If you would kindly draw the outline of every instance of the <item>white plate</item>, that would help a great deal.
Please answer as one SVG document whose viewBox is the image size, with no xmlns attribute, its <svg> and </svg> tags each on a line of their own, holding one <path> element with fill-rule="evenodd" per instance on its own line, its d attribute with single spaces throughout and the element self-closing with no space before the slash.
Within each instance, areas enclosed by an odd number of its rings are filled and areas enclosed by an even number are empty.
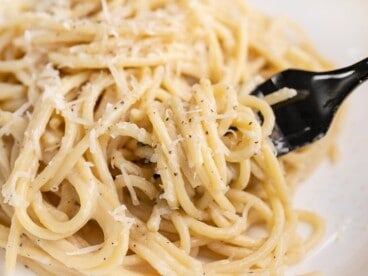
<svg viewBox="0 0 368 276">
<path fill-rule="evenodd" d="M 321 245 L 305 260 L 288 271 L 287 275 L 298 275 L 313 271 L 319 271 L 326 275 L 342 276 L 351 275 L 367 275 L 368 267 L 368 142 L 368 82 L 354 92 L 348 100 L 349 107 L 343 131 L 339 138 L 339 144 L 341 151 L 341 157 L 338 163 L 334 165 L 323 163 L 311 177 L 304 183 L 300 185 L 294 200 L 296 206 L 315 211 L 326 219 L 327 227 L 327 233 Z M 368 1 L 364 0 L 320 0 L 251 0 L 248 2 L 272 14 L 285 15 L 295 20 L 303 26 L 320 52 L 338 65 L 346 65 L 368 56 L 368 29 L 367 25 Z"/>
<path fill-rule="evenodd" d="M 344 129 L 339 139 L 341 151 L 341 160 L 335 166 L 324 162 L 311 177 L 299 188 L 295 198 L 295 206 L 316 211 L 326 219 L 327 225 L 327 233 L 323 242 L 305 261 L 288 270 L 287 275 L 296 275 L 317 270 L 327 275 L 341 276 L 350 275 L 364 275 L 368 270 L 368 207 L 368 82 L 354 92 L 349 101 L 350 108 L 346 118 Z M 368 56 L 368 30 L 366 17 L 368 13 L 368 0 L 321 0 L 249 0 L 249 3 L 273 14 L 285 15 L 300 23 L 311 37 L 317 47 L 325 56 L 339 65 L 346 65 Z M 31 275 L 20 265 L 16 275 Z"/>
</svg>

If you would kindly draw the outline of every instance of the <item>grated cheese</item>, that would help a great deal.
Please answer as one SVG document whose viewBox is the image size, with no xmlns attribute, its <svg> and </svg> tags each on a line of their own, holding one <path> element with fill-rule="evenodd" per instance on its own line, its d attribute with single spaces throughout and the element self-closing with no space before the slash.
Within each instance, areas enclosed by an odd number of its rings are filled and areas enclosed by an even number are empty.
<svg viewBox="0 0 368 276">
<path fill-rule="evenodd" d="M 37 83 L 40 88 L 43 89 L 42 101 L 49 101 L 56 109 L 61 111 L 65 109 L 66 103 L 64 97 L 61 93 L 60 89 L 61 85 L 61 80 L 59 75 L 59 71 L 54 69 L 52 64 L 50 63 L 45 66 L 44 70 L 40 73 L 39 79 Z"/>
<path fill-rule="evenodd" d="M 109 211 L 109 213 L 113 218 L 116 222 L 117 221 L 121 222 L 125 224 L 129 227 L 136 223 L 135 219 L 127 216 L 126 214 L 127 208 L 124 204 L 123 204 L 119 206 L 112 211 Z"/>
<path fill-rule="evenodd" d="M 90 142 L 90 150 L 92 154 L 95 154 L 97 151 L 97 142 L 96 142 L 97 140 L 96 133 L 95 129 L 92 129 L 90 132 L 89 138 Z"/>
<path fill-rule="evenodd" d="M 130 194 L 133 205 L 137 206 L 137 205 L 141 204 L 140 203 L 137 196 L 134 188 L 131 182 L 131 177 L 130 179 L 129 175 L 124 167 L 120 166 L 119 168 L 120 168 L 122 175 L 122 176 L 124 180 L 124 186 L 126 186 Z"/>
</svg>

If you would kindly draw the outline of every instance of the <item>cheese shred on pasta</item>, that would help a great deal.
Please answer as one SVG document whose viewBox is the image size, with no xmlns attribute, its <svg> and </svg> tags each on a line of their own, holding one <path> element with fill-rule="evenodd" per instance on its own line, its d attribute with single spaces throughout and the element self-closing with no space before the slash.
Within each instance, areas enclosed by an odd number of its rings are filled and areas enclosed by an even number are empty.
<svg viewBox="0 0 368 276">
<path fill-rule="evenodd" d="M 6 274 L 12 273 L 18 260 L 40 275 L 235 275 L 253 273 L 260 275 L 281 274 L 287 266 L 301 259 L 316 244 L 323 233 L 323 221 L 311 212 L 293 210 L 291 199 L 294 185 L 304 177 L 316 162 L 310 162 L 312 155 L 324 156 L 330 151 L 332 143 L 328 137 L 315 145 L 290 154 L 278 160 L 268 137 L 272 131 L 275 119 L 270 104 L 293 96 L 295 91 L 285 90 L 263 100 L 249 95 L 256 85 L 276 72 L 290 67 L 317 70 L 329 69 L 329 65 L 316 54 L 299 29 L 284 18 L 272 18 L 252 9 L 242 0 L 92 0 L 88 1 L 66 0 L 2 0 L 0 11 L 0 246 L 6 250 L 5 263 Z M 306 238 L 298 234 L 297 228 L 300 221 L 312 225 L 312 233 Z M 258 111 L 264 119 L 262 123 L 257 118 Z"/>
</svg>

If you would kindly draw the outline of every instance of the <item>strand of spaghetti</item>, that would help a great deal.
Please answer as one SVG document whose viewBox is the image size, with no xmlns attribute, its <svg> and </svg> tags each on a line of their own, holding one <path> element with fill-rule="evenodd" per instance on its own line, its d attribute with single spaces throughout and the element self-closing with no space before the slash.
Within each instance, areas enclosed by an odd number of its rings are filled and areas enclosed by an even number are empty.
<svg viewBox="0 0 368 276">
<path fill-rule="evenodd" d="M 163 235 L 156 233 L 149 233 L 149 236 L 152 236 L 152 240 L 156 241 L 159 245 L 171 255 L 175 257 L 179 263 L 180 263 L 186 267 L 189 271 L 197 275 L 203 274 L 203 269 L 201 263 L 187 254 L 183 251 L 177 248 L 173 243 L 169 242 L 167 238 L 166 239 Z"/>
<path fill-rule="evenodd" d="M 279 243 L 277 245 L 275 249 L 274 256 L 275 257 L 271 259 L 271 262 L 273 262 L 272 267 L 276 270 L 277 270 L 283 260 L 283 256 L 284 256 L 286 250 L 285 245 L 285 234 L 284 237 L 281 238 Z"/>
<path fill-rule="evenodd" d="M 220 175 L 220 183 L 222 182 L 222 186 L 220 185 L 219 189 L 224 189 L 227 181 L 226 176 L 226 162 L 224 156 L 228 154 L 218 134 L 218 131 L 214 120 L 208 120 L 202 121 L 203 129 L 208 137 L 207 139 L 209 147 L 212 149 L 213 158 L 216 164 L 217 170 Z M 200 81 L 200 87 L 195 87 L 193 93 L 196 100 L 201 111 L 201 116 L 210 116 L 215 113 L 218 107 L 216 105 L 213 88 L 209 82 L 210 81 Z M 199 92 L 199 88 L 201 91 Z"/>
<path fill-rule="evenodd" d="M 38 32 L 32 32 L 30 42 L 32 45 L 37 47 L 38 44 L 55 43 L 66 43 L 75 42 L 82 43 L 91 41 L 93 39 L 93 35 L 91 34 L 72 33 L 70 32 L 56 33 L 52 31 L 43 31 Z"/>
<path fill-rule="evenodd" d="M 194 166 L 201 166 L 203 163 L 203 158 L 201 153 L 201 149 L 198 145 L 195 133 L 193 128 L 192 121 L 192 117 L 187 115 L 185 111 L 183 103 L 176 97 L 173 97 L 171 106 L 173 113 L 173 117 L 178 127 L 181 136 L 185 138 L 183 143 L 185 152 L 187 153 L 187 162 L 192 169 Z M 184 124 L 178 122 L 183 122 L 184 120 L 185 124 Z"/>
<path fill-rule="evenodd" d="M 4 72 L 2 73 L 9 72 L 15 72 L 19 70 L 21 70 L 29 66 L 30 66 L 31 60 L 30 60 L 26 58 L 22 58 L 24 59 L 15 60 L 11 60 L 7 61 L 1 60 L 0 63 L 0 72 Z"/>
<path fill-rule="evenodd" d="M 191 239 L 189 229 L 187 226 L 187 225 L 181 215 L 175 212 L 171 214 L 171 219 L 180 237 L 180 248 L 186 252 L 188 254 L 190 253 L 191 245 Z"/>
<path fill-rule="evenodd" d="M 250 193 L 241 190 L 231 189 L 225 194 L 234 202 L 239 202 L 246 203 L 250 201 L 252 201 L 253 205 L 252 207 L 259 212 L 260 212 L 265 219 L 268 220 L 272 218 L 272 212 L 268 205 L 261 199 Z"/>
<path fill-rule="evenodd" d="M 21 20 L 14 18 L 8 22 L 8 27 L 15 27 L 22 28 L 26 29 L 27 27 L 31 29 L 31 27 L 35 28 L 39 27 L 43 25 L 47 25 L 49 29 L 56 33 L 59 31 L 69 31 L 76 29 L 81 36 L 94 36 L 98 33 L 103 33 L 106 27 L 106 24 L 96 22 L 95 20 L 71 20 L 67 23 L 61 21 L 55 20 L 52 16 L 45 14 L 24 14 Z M 147 30 L 142 19 L 142 23 L 134 24 L 136 22 L 129 23 L 129 21 L 124 21 L 113 29 L 119 35 L 125 34 L 129 36 L 136 35 L 152 35 Z M 167 21 L 163 20 L 161 24 L 155 29 L 155 35 L 169 36 L 175 34 L 175 29 L 170 26 Z M 133 30 L 132 25 L 135 25 Z"/>
<path fill-rule="evenodd" d="M 126 136 L 131 137 L 140 142 L 147 145 L 153 146 L 153 142 L 150 134 L 143 128 L 141 128 L 135 124 L 127 122 L 121 122 L 117 124 L 110 128 L 110 135 L 114 138 L 117 136 Z"/>
<path fill-rule="evenodd" d="M 14 171 L 23 171 L 27 172 L 27 169 L 29 169 L 29 164 L 34 164 L 33 160 L 37 158 L 35 155 L 37 151 L 37 145 L 39 142 L 43 130 L 44 130 L 54 108 L 49 104 L 44 105 L 42 101 L 39 101 L 33 113 L 32 119 L 30 121 L 26 131 L 29 135 L 25 135 L 24 145 L 23 149 L 20 153 L 14 166 L 15 166 Z M 59 92 L 62 94 L 66 94 L 76 83 L 80 83 L 84 81 L 88 75 L 86 74 L 78 74 L 78 75 L 65 79 L 65 81 L 61 83 L 62 90 Z M 2 192 L 6 200 L 12 193 L 9 195 L 9 189 L 12 190 L 17 181 L 16 177 L 11 175 L 7 181 L 2 188 Z M 24 197 L 26 190 L 23 189 L 28 189 L 27 182 L 23 181 L 21 187 L 24 193 L 23 195 L 19 195 L 20 197 Z M 13 197 L 17 196 L 14 192 L 12 196 Z M 33 133 L 31 138 L 29 132 Z M 41 184 L 35 188 L 39 189 Z M 48 179 L 43 179 L 44 181 Z"/>
<path fill-rule="evenodd" d="M 41 248 L 57 259 L 62 261 L 66 266 L 82 271 L 86 274 L 95 273 L 107 273 L 112 269 L 122 263 L 123 258 L 125 255 L 128 247 L 129 231 L 129 227 L 117 227 L 116 223 L 113 223 L 112 217 L 106 218 L 106 222 L 103 222 L 101 216 L 98 221 L 109 236 L 100 250 L 81 255 L 75 255 L 65 254 L 68 252 L 73 252 L 78 249 L 73 245 L 64 240 L 54 241 L 42 241 L 40 244 Z M 116 245 L 113 247 L 110 246 L 112 241 L 114 241 Z"/>
<path fill-rule="evenodd" d="M 16 84 L 12 84 L 0 82 L 0 88 L 1 92 L 0 97 L 0 101 L 3 101 L 13 99 L 22 98 L 24 93 L 25 93 L 25 89 L 22 85 Z"/>
<path fill-rule="evenodd" d="M 209 244 L 208 243 L 207 247 L 218 254 L 231 258 L 241 259 L 246 257 L 252 254 L 253 252 L 252 250 L 247 248 L 228 245 L 222 242 L 213 242 Z"/>
<path fill-rule="evenodd" d="M 181 176 L 180 168 L 178 166 L 177 162 L 171 162 L 163 161 L 163 170 L 167 171 L 168 168 L 170 168 L 168 178 L 170 179 L 166 184 L 171 184 L 175 183 L 175 187 L 168 187 L 168 191 L 171 191 L 172 194 L 167 194 L 169 200 L 171 195 L 172 196 L 176 197 L 178 201 L 187 213 L 192 215 L 194 217 L 199 218 L 202 216 L 200 211 L 195 207 L 193 203 L 188 196 L 186 191 L 184 187 L 184 182 Z M 157 137 L 160 142 L 160 146 L 156 149 L 161 149 L 165 155 L 162 158 L 160 153 L 158 159 L 177 160 L 177 154 L 175 148 L 171 148 L 172 141 L 163 121 L 158 114 L 160 108 L 155 104 L 153 103 L 148 111 L 148 115 L 155 129 L 155 133 Z M 175 192 L 176 195 L 174 195 L 174 190 Z"/>
<path fill-rule="evenodd" d="M 13 273 L 15 269 L 17 256 L 19 250 L 20 242 L 20 236 L 22 233 L 22 227 L 18 221 L 18 218 L 15 216 L 13 216 L 10 229 L 9 234 L 7 238 L 5 257 L 5 275 L 9 275 Z"/>
<path fill-rule="evenodd" d="M 1 138 L 0 143 L 0 174 L 2 178 L 1 181 L 3 184 L 5 181 L 9 176 L 11 171 L 10 164 L 8 158 L 9 154 L 7 149 L 6 148 L 5 144 Z"/>
<path fill-rule="evenodd" d="M 248 51 L 246 51 L 249 41 L 248 28 L 249 28 L 248 24 L 248 20 L 246 17 L 242 17 L 239 26 L 238 26 L 236 35 L 238 36 L 238 41 L 236 44 L 236 54 L 234 60 L 235 63 L 233 71 L 231 75 L 232 77 L 231 82 L 233 83 L 237 83 L 247 76 L 247 70 L 246 66 L 248 59 Z"/>
<path fill-rule="evenodd" d="M 233 208 L 229 202 L 227 202 L 227 200 L 220 192 L 222 187 L 218 187 L 218 188 L 210 186 L 209 189 L 210 193 L 212 193 L 214 198 L 223 206 L 223 208 L 231 209 Z M 176 120 L 179 126 L 180 125 L 184 135 L 189 135 L 187 136 L 191 135 L 186 133 L 193 133 L 187 125 L 189 123 L 189 119 L 184 120 L 180 120 L 185 118 L 178 118 Z M 225 179 L 224 179 L 217 175 L 218 176 L 213 176 L 215 177 L 210 180 L 211 185 L 216 185 L 216 183 L 223 183 L 227 180 Z M 213 160 L 209 158 L 208 159 L 209 152 L 207 152 L 204 156 L 202 152 L 200 155 L 193 155 L 196 156 L 200 156 L 204 163 L 203 164 L 208 164 L 207 160 Z M 211 168 L 207 167 L 207 171 L 209 171 L 213 174 L 217 174 L 216 173 L 219 169 L 214 167 L 216 166 L 213 163 Z M 198 162 L 198 161 L 193 163 L 198 165 L 196 166 L 201 166 L 202 168 L 202 164 Z M 197 145 L 192 144 L 193 151 L 196 148 L 198 148 Z M 174 103 L 173 105 L 173 109 L 177 111 L 177 108 Z M 180 113 L 180 114 L 184 115 L 184 111 L 182 109 Z M 216 148 L 216 144 L 212 147 Z M 217 131 L 216 133 L 213 135 L 217 135 Z M 222 173 L 225 175 L 225 172 Z M 207 174 L 207 175 L 211 175 L 211 174 Z M 224 188 L 224 183 L 223 185 Z"/>
<path fill-rule="evenodd" d="M 133 240 L 132 245 L 133 249 L 132 250 L 137 254 L 143 257 L 151 266 L 155 268 L 155 270 L 164 275 L 175 275 L 176 271 L 172 268 L 167 266 L 165 259 L 164 259 L 159 255 L 161 254 L 152 254 L 150 249 L 144 242 L 140 243 Z M 162 250 L 157 251 L 161 253 Z"/>
<path fill-rule="evenodd" d="M 308 240 L 304 242 L 303 246 L 306 251 L 309 251 L 316 245 L 323 235 L 325 231 L 325 225 L 324 221 L 313 213 L 306 211 L 302 210 L 298 210 L 297 213 L 299 219 L 313 226 L 313 231 L 314 229 L 313 235 L 309 236 Z"/>
<path fill-rule="evenodd" d="M 196 233 L 202 235 L 218 240 L 230 239 L 234 237 L 239 235 L 240 233 L 244 232 L 247 226 L 247 221 L 245 217 L 239 217 L 232 226 L 225 228 L 220 228 L 211 226 L 206 224 L 191 217 L 186 216 L 185 219 L 190 229 Z"/>
<path fill-rule="evenodd" d="M 225 135 L 229 130 L 233 121 L 237 115 L 237 109 L 239 105 L 238 98 L 238 93 L 232 86 L 222 84 L 218 84 L 213 87 L 214 96 L 216 101 L 217 113 L 220 113 L 224 115 L 224 118 L 220 118 L 223 120 L 217 120 L 218 126 L 218 132 L 220 136 Z"/>
<path fill-rule="evenodd" d="M 106 156 L 104 156 L 103 150 L 98 138 L 92 137 L 90 138 L 95 140 L 91 143 L 90 156 L 91 158 L 87 160 L 92 161 L 92 163 L 96 172 L 96 177 L 100 179 L 101 182 L 108 186 L 112 190 L 116 189 L 114 182 L 114 180 L 110 173 L 107 162 L 106 161 Z M 92 132 L 90 132 L 90 136 Z"/>
<path fill-rule="evenodd" d="M 53 219 L 45 213 L 46 211 L 42 209 L 42 207 L 37 206 L 37 202 L 33 202 L 33 208 L 39 212 L 43 212 L 39 218 L 44 220 L 45 226 L 51 227 L 51 229 L 45 228 L 40 226 L 33 222 L 29 215 L 27 213 L 26 207 L 18 207 L 14 210 L 20 222 L 25 229 L 29 232 L 41 238 L 49 240 L 55 240 L 71 235 L 77 229 L 82 225 L 88 221 L 91 211 L 94 206 L 93 201 L 90 201 L 96 191 L 93 184 L 90 188 L 90 186 L 93 182 L 91 184 L 72 173 L 67 179 L 72 183 L 77 180 L 78 184 L 74 185 L 78 193 L 82 208 L 79 210 L 79 214 L 66 223 L 70 227 L 74 227 L 76 229 L 70 228 L 65 228 L 63 224 L 65 224 L 55 221 L 50 223 L 49 220 Z"/>
<path fill-rule="evenodd" d="M 106 130 L 108 125 L 113 125 L 113 121 L 114 122 L 118 121 L 119 117 L 126 113 L 134 103 L 138 100 L 140 95 L 144 93 L 148 87 L 150 83 L 147 78 L 147 70 L 143 75 L 143 84 L 136 93 L 136 96 L 130 98 L 123 104 L 119 105 L 116 110 L 110 114 L 108 114 L 104 121 L 101 122 L 96 129 L 96 139 Z M 59 168 L 59 172 L 52 180 L 53 184 L 49 185 L 58 186 L 54 183 L 60 183 L 70 171 L 78 160 L 79 157 L 90 147 L 89 143 L 90 137 L 88 133 L 74 146 L 74 150 L 67 155 L 64 160 L 63 166 Z"/>
<path fill-rule="evenodd" d="M 50 179 L 55 175 L 59 168 L 63 163 L 66 157 L 75 141 L 77 134 L 77 125 L 73 123 L 66 118 L 64 122 L 65 126 L 65 130 L 60 147 L 58 152 L 49 163 L 43 170 L 33 181 L 32 186 L 30 189 L 29 194 L 34 194 Z"/>
<path fill-rule="evenodd" d="M 262 133 L 264 137 L 269 136 L 271 133 L 274 125 L 275 119 L 274 115 L 270 106 L 260 99 L 253 96 L 248 96 L 241 99 L 241 102 L 245 105 L 249 107 L 255 108 L 257 110 L 262 113 L 263 118 L 262 129 Z"/>
<path fill-rule="evenodd" d="M 228 220 L 228 219 L 224 217 L 220 210 L 216 205 L 212 203 L 212 204 L 209 205 L 210 213 L 212 219 L 216 226 L 223 228 L 225 228 L 231 226 L 231 224 Z"/>
<path fill-rule="evenodd" d="M 108 57 L 100 55 L 94 56 L 85 54 L 83 55 L 73 56 L 65 54 L 57 53 L 51 53 L 49 57 L 52 62 L 60 67 L 66 67 L 76 69 L 102 69 L 107 68 L 109 64 L 107 61 Z M 151 67 L 161 65 L 170 62 L 174 62 L 183 59 L 183 55 L 177 55 L 169 53 L 164 55 L 146 58 L 142 57 L 128 57 L 120 55 L 121 56 L 109 56 L 111 60 L 113 57 L 114 64 L 123 67 Z M 16 63 L 13 70 L 23 69 L 20 67 L 15 67 Z M 0 62 L 0 70 L 2 65 Z M 7 64 L 2 66 L 7 66 Z"/>
<path fill-rule="evenodd" d="M 234 183 L 233 181 L 231 187 L 238 190 L 245 190 L 249 182 L 251 175 L 251 171 L 250 162 L 249 160 L 245 160 L 238 163 L 239 169 L 239 173 L 237 179 L 235 179 Z"/>
<path fill-rule="evenodd" d="M 244 258 L 240 260 L 234 261 L 230 264 L 225 261 L 219 261 L 211 263 L 205 265 L 205 271 L 215 271 L 219 273 L 226 273 L 233 272 L 231 273 L 243 272 L 250 268 L 251 265 L 259 260 L 269 252 L 276 246 L 278 238 L 282 235 L 282 233 L 285 221 L 283 214 L 282 206 L 281 202 L 276 199 L 272 199 L 271 202 L 274 212 L 274 226 L 270 235 L 265 243 L 251 255 Z"/>
<path fill-rule="evenodd" d="M 99 75 L 91 77 L 95 80 L 89 82 L 86 86 L 83 87 L 82 93 L 80 97 L 85 100 L 84 101 L 81 113 L 82 118 L 86 120 L 92 124 L 95 120 L 94 115 L 94 108 L 96 108 L 96 104 L 99 98 L 106 88 L 114 83 L 112 79 L 105 74 L 99 74 Z"/>
<path fill-rule="evenodd" d="M 26 194 L 17 195 L 16 191 L 15 193 L 16 188 L 21 187 L 18 189 L 24 190 L 27 185 L 25 184 L 29 184 L 29 180 L 27 181 L 24 180 L 20 182 L 16 173 L 18 171 L 23 171 L 31 175 L 29 177 L 34 177 L 29 170 L 29 164 L 34 164 L 32 160 L 40 158 L 40 148 L 39 142 L 42 132 L 45 128 L 48 121 L 52 113 L 53 109 L 51 105 L 41 106 L 41 101 L 35 109 L 34 118 L 30 122 L 25 135 L 25 139 L 24 144 L 23 151 L 21 151 L 14 166 L 15 168 L 7 181 L 2 188 L 2 193 L 5 199 L 14 205 L 18 201 L 16 197 L 24 198 Z"/>
<path fill-rule="evenodd" d="M 126 253 L 129 237 L 128 233 L 130 228 L 129 224 L 119 223 L 112 223 L 114 220 L 112 216 L 101 216 L 101 211 L 104 215 L 106 212 L 106 208 L 111 208 L 110 204 L 103 200 L 99 200 L 99 206 L 95 209 L 97 222 L 102 226 L 104 232 L 109 234 L 100 250 L 82 255 L 77 255 L 71 256 L 66 252 L 72 252 L 76 250 L 75 246 L 70 243 L 63 240 L 53 241 L 45 241 L 40 244 L 43 249 L 53 256 L 60 260 L 62 260 L 65 265 L 73 267 L 77 269 L 83 269 L 90 273 L 95 272 L 106 273 L 115 266 L 121 263 L 123 257 Z M 110 246 L 112 242 L 116 245 L 112 247 Z M 104 264 L 101 268 L 98 264 Z"/>
<path fill-rule="evenodd" d="M 81 206 L 78 214 L 69 220 L 65 222 L 60 222 L 49 213 L 42 202 L 42 199 L 40 194 L 36 197 L 32 204 L 32 208 L 42 224 L 48 229 L 52 232 L 64 234 L 65 233 L 71 233 L 75 232 L 83 226 L 87 222 L 91 215 L 94 207 L 93 201 L 94 201 L 96 197 L 97 189 L 96 184 L 92 181 L 87 181 L 84 179 L 79 179 L 72 173 L 68 178 L 68 179 L 76 189 L 80 199 Z"/>
<path fill-rule="evenodd" d="M 36 247 L 29 241 L 24 240 L 24 236 L 17 251 L 20 257 L 26 257 L 35 260 L 37 263 L 47 265 L 45 266 L 50 267 L 55 271 L 62 271 L 68 273 L 72 273 L 67 275 L 73 275 L 71 270 L 67 268 L 57 261 L 49 256 L 43 251 L 38 247 Z M 5 247 L 7 242 L 9 233 L 9 229 L 1 225 L 0 226 L 0 246 Z"/>
<path fill-rule="evenodd" d="M 231 203 L 226 197 L 224 192 L 227 190 L 227 187 L 221 189 L 221 184 L 223 184 L 223 181 L 220 176 L 216 169 L 216 165 L 213 163 L 215 163 L 213 159 L 211 159 L 211 153 L 208 149 L 204 148 L 206 149 L 202 149 L 202 154 L 204 158 L 204 168 L 206 173 L 209 177 L 210 181 L 211 182 L 206 185 L 207 190 L 211 195 L 216 202 L 225 210 L 234 211 L 234 207 Z"/>
<path fill-rule="evenodd" d="M 176 275 L 184 275 L 191 272 L 190 271 L 189 269 L 188 269 L 182 264 L 173 256 L 162 247 L 161 245 L 154 241 L 150 239 L 149 238 L 146 242 L 147 246 L 150 248 L 151 252 L 161 252 L 161 258 L 165 260 L 165 266 L 168 266 L 174 269 Z"/>
<path fill-rule="evenodd" d="M 222 68 L 224 67 L 223 60 L 224 60 L 223 55 L 220 44 L 213 28 L 213 23 L 211 19 L 207 18 L 203 12 L 197 11 L 199 19 L 203 25 L 204 29 L 205 29 L 206 35 L 207 44 L 210 45 L 208 52 L 209 68 L 209 74 L 210 78 L 217 82 L 222 78 L 223 71 Z"/>
<path fill-rule="evenodd" d="M 283 203 L 288 204 L 289 200 L 287 196 L 288 192 L 287 190 L 288 188 L 285 182 L 285 180 L 280 169 L 276 169 L 278 165 L 277 164 L 277 160 L 275 156 L 272 152 L 271 148 L 268 144 L 263 147 L 263 154 L 265 162 L 267 169 L 272 176 L 273 182 Z"/>
<path fill-rule="evenodd" d="M 129 175 L 132 181 L 132 186 L 139 189 L 145 194 L 152 200 L 153 200 L 157 197 L 159 193 L 157 189 L 153 186 L 151 182 L 147 181 L 145 178 L 138 176 L 133 175 Z M 117 177 L 115 181 L 117 183 L 123 180 L 121 177 Z"/>
</svg>

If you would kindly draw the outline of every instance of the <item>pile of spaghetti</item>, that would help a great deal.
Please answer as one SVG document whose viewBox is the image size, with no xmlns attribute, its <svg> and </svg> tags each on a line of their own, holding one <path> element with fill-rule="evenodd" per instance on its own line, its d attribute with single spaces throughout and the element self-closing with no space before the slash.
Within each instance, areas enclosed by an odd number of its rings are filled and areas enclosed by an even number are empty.
<svg viewBox="0 0 368 276">
<path fill-rule="evenodd" d="M 298 28 L 283 18 L 271 18 L 249 8 L 243 0 L 110 0 L 79 1 L 75 0 L 3 0 L 0 9 L 0 183 L 1 187 L 0 232 L 0 246 L 5 248 L 6 272 L 13 272 L 18 260 L 41 275 L 203 275 L 243 273 L 282 273 L 284 268 L 300 259 L 317 242 L 323 231 L 323 224 L 318 217 L 308 212 L 293 210 L 291 203 L 293 186 L 312 168 L 310 155 L 324 157 L 331 148 L 329 139 L 278 160 L 268 137 L 274 125 L 272 109 L 267 101 L 248 95 L 254 87 L 272 74 L 289 67 L 322 70 L 329 67 L 314 51 Z M 309 237 L 301 237 L 296 230 L 299 222 L 305 222 L 313 226 Z M 261 124 L 256 115 L 259 111 L 264 119 Z"/>
</svg>

